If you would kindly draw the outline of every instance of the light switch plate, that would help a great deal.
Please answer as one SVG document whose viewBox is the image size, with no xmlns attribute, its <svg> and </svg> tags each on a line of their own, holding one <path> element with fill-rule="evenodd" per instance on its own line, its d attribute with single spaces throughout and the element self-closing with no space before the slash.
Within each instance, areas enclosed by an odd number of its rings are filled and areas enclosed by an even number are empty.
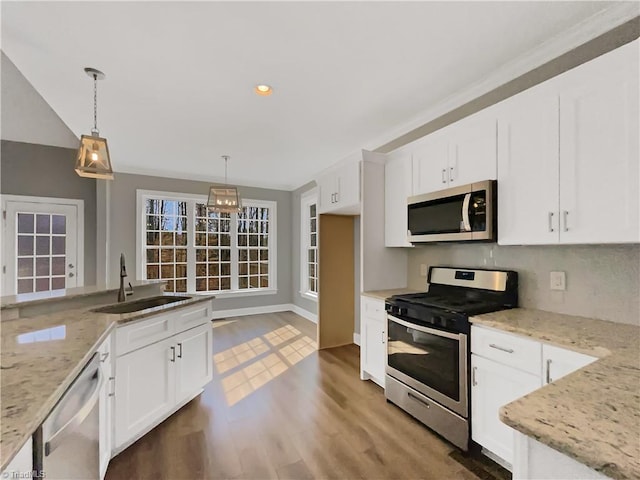
<svg viewBox="0 0 640 480">
<path fill-rule="evenodd" d="M 566 290 L 566 275 L 564 271 L 551 271 L 550 274 L 550 290 L 558 290 L 562 291 Z"/>
<path fill-rule="evenodd" d="M 420 276 L 425 277 L 427 276 L 427 265 L 425 264 L 420 264 Z"/>
</svg>

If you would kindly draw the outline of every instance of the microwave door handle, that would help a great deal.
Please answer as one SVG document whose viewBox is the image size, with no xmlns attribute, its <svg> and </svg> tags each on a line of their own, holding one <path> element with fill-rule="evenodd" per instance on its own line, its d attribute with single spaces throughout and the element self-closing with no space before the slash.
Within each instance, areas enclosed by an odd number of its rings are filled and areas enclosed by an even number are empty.
<svg viewBox="0 0 640 480">
<path fill-rule="evenodd" d="M 466 232 L 470 232 L 471 228 L 469 214 L 469 206 L 471 197 L 471 193 L 467 193 L 464 198 L 462 210 L 462 215 L 464 230 Z"/>
</svg>

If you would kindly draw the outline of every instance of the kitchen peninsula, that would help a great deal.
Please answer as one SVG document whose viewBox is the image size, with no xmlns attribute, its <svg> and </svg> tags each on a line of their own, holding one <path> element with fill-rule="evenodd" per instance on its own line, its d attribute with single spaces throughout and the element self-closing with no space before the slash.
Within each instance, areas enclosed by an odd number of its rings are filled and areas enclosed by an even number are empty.
<svg viewBox="0 0 640 480">
<path fill-rule="evenodd" d="M 165 337 L 186 329 L 206 329 L 205 338 L 209 345 L 206 353 L 210 355 L 211 329 L 207 326 L 211 316 L 211 296 L 196 296 L 153 308 L 122 314 L 99 313 L 92 310 L 99 306 L 115 302 L 115 290 L 104 291 L 89 287 L 68 290 L 68 295 L 53 296 L 49 293 L 43 298 L 16 296 L 2 298 L 1 350 L 0 363 L 2 369 L 1 396 L 0 471 L 4 471 L 9 463 L 46 417 L 92 356 L 105 341 L 116 338 L 118 332 L 157 318 L 168 324 Z M 160 294 L 161 284 L 150 282 L 140 282 L 134 285 L 135 295 L 138 299 Z M 118 343 L 110 350 L 117 366 Z M 185 312 L 192 315 L 184 322 Z M 195 390 L 197 394 L 202 389 L 200 384 Z M 136 345 L 140 352 L 142 345 Z"/>
</svg>

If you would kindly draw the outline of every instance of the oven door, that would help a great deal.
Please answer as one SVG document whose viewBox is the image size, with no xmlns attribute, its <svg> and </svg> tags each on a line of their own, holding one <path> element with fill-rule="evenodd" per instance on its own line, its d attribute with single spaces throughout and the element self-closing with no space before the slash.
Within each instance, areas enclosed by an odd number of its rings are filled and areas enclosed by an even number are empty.
<svg viewBox="0 0 640 480">
<path fill-rule="evenodd" d="M 463 333 L 451 333 L 414 324 L 388 315 L 387 333 L 388 332 L 386 373 L 391 376 L 415 389 L 437 402 L 464 417 L 468 418 L 467 355 L 467 335 Z"/>
</svg>

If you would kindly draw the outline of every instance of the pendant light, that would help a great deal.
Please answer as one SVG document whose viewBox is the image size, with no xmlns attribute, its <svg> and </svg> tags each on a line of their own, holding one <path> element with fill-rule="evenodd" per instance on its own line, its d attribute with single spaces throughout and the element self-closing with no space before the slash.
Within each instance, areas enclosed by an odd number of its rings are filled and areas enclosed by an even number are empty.
<svg viewBox="0 0 640 480">
<path fill-rule="evenodd" d="M 227 164 L 230 157 L 227 154 L 222 156 L 225 162 L 225 185 L 211 185 L 209 191 L 207 206 L 210 211 L 220 213 L 238 213 L 242 210 L 241 201 L 237 188 L 227 184 Z"/>
<path fill-rule="evenodd" d="M 99 132 L 97 126 L 97 81 L 105 78 L 104 73 L 93 68 L 85 68 L 84 70 L 88 76 L 92 77 L 94 81 L 94 126 L 91 131 L 91 135 L 82 135 L 78 151 L 75 170 L 79 176 L 84 177 L 112 180 L 114 176 L 110 160 L 109 152 L 106 139 L 99 136 Z"/>
</svg>

